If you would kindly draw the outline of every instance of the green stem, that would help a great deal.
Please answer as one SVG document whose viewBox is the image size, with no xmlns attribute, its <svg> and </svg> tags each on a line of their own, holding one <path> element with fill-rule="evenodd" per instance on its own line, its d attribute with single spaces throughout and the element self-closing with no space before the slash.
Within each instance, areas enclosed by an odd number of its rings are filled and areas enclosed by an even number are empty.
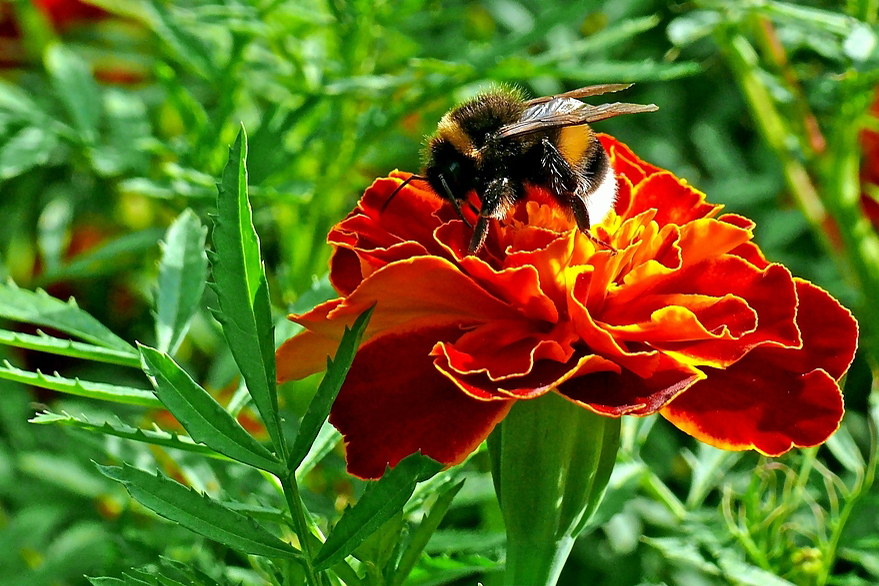
<svg viewBox="0 0 879 586">
<path fill-rule="evenodd" d="M 310 586 L 320 586 L 324 583 L 318 576 L 313 565 L 314 552 L 312 548 L 309 529 L 299 492 L 298 484 L 295 478 L 295 472 L 279 477 L 287 503 L 289 509 L 294 521 L 302 552 L 303 566 L 305 570 L 307 582 Z"/>
<path fill-rule="evenodd" d="M 828 216 L 824 205 L 805 167 L 793 154 L 796 149 L 796 140 L 776 107 L 773 99 L 758 74 L 759 66 L 757 53 L 742 35 L 720 30 L 716 37 L 723 53 L 740 87 L 754 119 L 757 123 L 762 135 L 779 158 L 783 168 L 786 182 L 797 203 L 822 245 L 831 256 L 839 258 L 839 251 L 830 238 L 828 232 Z"/>
</svg>

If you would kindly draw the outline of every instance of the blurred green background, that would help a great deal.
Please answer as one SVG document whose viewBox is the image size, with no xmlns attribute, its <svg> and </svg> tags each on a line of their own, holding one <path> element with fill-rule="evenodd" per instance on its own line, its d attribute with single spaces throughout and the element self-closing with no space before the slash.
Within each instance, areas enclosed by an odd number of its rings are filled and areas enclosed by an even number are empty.
<svg viewBox="0 0 879 586">
<path fill-rule="evenodd" d="M 879 241 L 870 217 L 879 223 L 879 120 L 870 112 L 879 76 L 877 0 L 778 2 L 772 0 L 661 2 L 651 0 L 550 2 L 531 0 L 357 0 L 301 1 L 20 0 L 0 3 L 0 277 L 77 303 L 128 341 L 154 342 L 151 312 L 161 240 L 170 222 L 188 207 L 208 226 L 219 176 L 241 122 L 248 129 L 250 194 L 279 324 L 279 341 L 291 333 L 281 316 L 334 296 L 327 282 L 327 231 L 351 209 L 366 185 L 394 169 L 418 171 L 423 140 L 448 108 L 492 84 L 514 84 L 537 96 L 597 83 L 636 82 L 625 101 L 658 104 L 659 112 L 599 122 L 597 130 L 613 134 L 645 159 L 686 179 L 716 202 L 757 222 L 756 240 L 770 259 L 829 290 L 855 312 L 861 323 L 861 352 L 847 380 L 845 426 L 825 448 L 802 451 L 774 461 L 698 446 L 660 421 L 626 421 L 623 450 L 598 529 L 579 540 L 561 583 L 625 586 L 644 584 L 865 585 L 879 583 L 879 492 L 871 486 L 875 466 L 876 358 L 879 347 Z M 200 569 L 220 584 L 268 584 L 261 567 L 138 508 L 90 463 L 126 460 L 146 469 L 158 468 L 193 487 L 257 503 L 278 498 L 252 471 L 65 426 L 27 423 L 44 406 L 106 420 L 173 429 L 174 422 L 160 412 L 101 404 L 20 383 L 19 369 L 146 387 L 141 373 L 1 345 L 0 356 L 9 360 L 0 376 L 0 585 L 86 584 L 84 576 L 119 576 L 131 566 L 170 567 L 177 561 Z M 468 463 L 468 481 L 409 584 L 493 584 L 504 538 L 483 453 Z M 234 399 L 237 373 L 205 301 L 176 357 L 223 402 Z M 348 477 L 338 449 L 308 477 L 304 497 L 311 510 L 331 520 L 363 487 Z M 282 404 L 294 422 L 314 392 L 314 380 L 283 388 Z M 3 329 L 34 333 L 34 326 L 7 323 Z M 245 410 L 242 415 L 257 434 L 261 424 Z"/>
</svg>

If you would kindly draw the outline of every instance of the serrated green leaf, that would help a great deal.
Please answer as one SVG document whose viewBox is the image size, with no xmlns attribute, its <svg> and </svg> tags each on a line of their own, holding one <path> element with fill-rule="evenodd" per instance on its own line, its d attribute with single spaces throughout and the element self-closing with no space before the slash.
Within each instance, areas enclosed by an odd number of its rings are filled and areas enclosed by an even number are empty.
<svg viewBox="0 0 879 586">
<path fill-rule="evenodd" d="M 0 149 L 0 179 L 8 179 L 19 175 L 33 168 L 46 163 L 58 145 L 57 136 L 48 129 L 40 127 L 26 127 L 14 134 Z"/>
<path fill-rule="evenodd" d="M 284 473 L 283 465 L 262 445 L 258 442 L 205 390 L 199 385 L 169 356 L 152 348 L 140 345 L 140 349 L 144 370 L 155 388 L 156 395 L 187 431 L 193 439 L 235 460 L 279 475 Z"/>
<path fill-rule="evenodd" d="M 353 362 L 357 350 L 374 308 L 373 306 L 360 315 L 350 329 L 346 326 L 334 359 L 327 358 L 327 370 L 303 419 L 288 461 L 288 469 L 294 470 L 299 466 L 309 451 L 326 419 Z"/>
<path fill-rule="evenodd" d="M 259 240 L 252 222 L 252 214 L 247 194 L 246 152 L 247 148 L 245 132 L 243 126 L 232 148 L 218 188 L 217 215 L 212 235 L 215 251 L 211 256 L 212 272 L 220 310 L 214 313 L 220 322 L 226 339 L 251 395 L 277 451 L 281 452 L 284 446 L 278 415 L 276 377 L 271 309 L 264 267 L 261 260 Z"/>
<path fill-rule="evenodd" d="M 188 208 L 173 222 L 166 233 L 162 256 L 159 266 L 158 288 L 156 298 L 156 334 L 158 350 L 171 354 L 175 353 L 187 332 L 192 318 L 197 310 L 202 297 L 207 277 L 207 258 L 205 252 L 206 231 L 193 211 Z"/>
<path fill-rule="evenodd" d="M 82 416 L 76 417 L 63 412 L 61 414 L 45 411 L 31 418 L 28 422 L 36 424 L 57 424 L 96 433 L 113 436 L 154 445 L 197 453 L 201 455 L 228 461 L 229 458 L 200 443 L 196 443 L 192 438 L 176 434 L 159 429 L 143 429 L 132 427 L 118 420 L 114 422 L 107 421 L 101 424 L 94 423 Z"/>
<path fill-rule="evenodd" d="M 11 282 L 0 284 L 0 318 L 42 326 L 50 327 L 94 344 L 127 352 L 137 357 L 136 349 L 112 332 L 97 320 L 79 307 L 72 300 L 66 303 L 55 298 L 40 290 L 35 292 L 19 288 Z"/>
<path fill-rule="evenodd" d="M 163 406 L 150 390 L 81 380 L 77 378 L 67 378 L 58 374 L 46 375 L 39 371 L 33 372 L 14 367 L 7 360 L 0 367 L 0 378 L 72 395 L 125 404 L 159 408 Z"/>
<path fill-rule="evenodd" d="M 401 586 L 412 571 L 420 558 L 428 542 L 439 526 L 454 498 L 463 486 L 465 479 L 457 484 L 448 488 L 439 496 L 427 515 L 423 519 L 414 533 L 411 540 L 403 554 L 393 575 L 391 586 Z"/>
<path fill-rule="evenodd" d="M 38 331 L 37 335 L 26 334 L 4 330 L 0 330 L 0 344 L 59 355 L 66 356 L 131 367 L 140 368 L 139 356 L 127 352 L 66 339 L 57 338 Z"/>
<path fill-rule="evenodd" d="M 123 463 L 123 467 L 97 466 L 104 475 L 123 484 L 134 499 L 160 515 L 208 538 L 245 553 L 276 558 L 296 559 L 300 553 L 252 520 L 191 489 L 185 487 L 157 472 L 156 476 Z"/>
<path fill-rule="evenodd" d="M 392 469 L 386 471 L 382 478 L 371 483 L 354 507 L 347 509 L 340 520 L 335 525 L 314 560 L 316 570 L 322 570 L 330 567 L 347 556 L 365 539 L 401 510 L 413 492 L 417 483 L 434 475 L 442 468 L 441 464 L 416 452 L 402 460 Z"/>
<path fill-rule="evenodd" d="M 47 71 L 50 75 L 56 94 L 63 105 L 83 141 L 88 144 L 96 142 L 101 114 L 101 100 L 99 90 L 87 63 L 61 43 L 54 43 L 45 50 L 44 63 Z"/>
</svg>

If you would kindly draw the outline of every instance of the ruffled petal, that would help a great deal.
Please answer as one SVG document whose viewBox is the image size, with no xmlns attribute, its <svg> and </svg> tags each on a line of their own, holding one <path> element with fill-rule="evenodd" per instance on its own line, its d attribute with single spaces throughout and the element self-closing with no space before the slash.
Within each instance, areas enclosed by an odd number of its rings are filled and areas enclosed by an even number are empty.
<svg viewBox="0 0 879 586">
<path fill-rule="evenodd" d="M 448 465 L 459 463 L 483 441 L 511 407 L 513 400 L 480 401 L 464 393 L 434 369 L 430 352 L 436 340 L 455 335 L 454 328 L 427 329 L 380 336 L 363 345 L 356 357 L 331 412 L 330 421 L 344 436 L 349 473 L 362 478 L 379 478 L 388 466 L 392 467 L 405 457 L 419 450 L 425 455 Z"/>
<path fill-rule="evenodd" d="M 836 382 L 845 372 L 853 360 L 857 342 L 857 325 L 850 312 L 824 291 L 808 282 L 796 279 L 796 290 L 799 302 L 797 323 L 802 334 L 802 346 L 796 349 L 769 343 L 759 346 L 742 359 L 724 370 L 707 369 L 708 378 L 689 389 L 663 411 L 663 415 L 679 428 L 705 442 L 726 449 L 756 449 L 767 455 L 778 455 L 795 446 L 806 447 L 823 443 L 838 427 L 843 414 L 842 395 Z"/>
<path fill-rule="evenodd" d="M 418 257 L 389 265 L 375 272 L 346 298 L 325 303 L 306 314 L 289 318 L 305 327 L 306 331 L 285 342 L 277 352 L 279 382 L 300 378 L 324 368 L 326 356 L 332 354 L 341 339 L 345 326 L 353 324 L 355 319 L 368 308 L 376 306 L 364 336 L 365 341 L 374 336 L 455 323 L 459 332 L 455 339 L 468 327 L 496 320 L 511 319 L 518 315 L 517 310 L 494 297 L 444 259 L 433 257 Z"/>
<path fill-rule="evenodd" d="M 558 393 L 598 414 L 617 417 L 624 415 L 647 415 L 657 412 L 679 395 L 705 377 L 701 371 L 678 363 L 666 357 L 661 357 L 659 363 L 649 377 L 641 377 L 629 370 L 624 369 L 619 372 L 603 371 L 571 379 L 558 386 Z"/>
</svg>

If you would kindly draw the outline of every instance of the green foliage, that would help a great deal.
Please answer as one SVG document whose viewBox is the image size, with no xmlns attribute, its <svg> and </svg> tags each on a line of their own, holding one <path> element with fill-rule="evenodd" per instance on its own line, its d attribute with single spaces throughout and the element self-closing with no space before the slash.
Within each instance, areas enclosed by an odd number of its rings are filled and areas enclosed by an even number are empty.
<svg viewBox="0 0 879 586">
<path fill-rule="evenodd" d="M 185 335 L 202 298 L 207 276 L 207 258 L 205 254 L 206 229 L 202 226 L 197 216 L 190 210 L 186 210 L 170 226 L 166 235 L 162 257 L 159 267 L 158 288 L 156 294 L 156 337 L 158 350 L 172 354 L 177 350 Z"/>
<path fill-rule="evenodd" d="M 335 295 L 326 277 L 329 228 L 351 210 L 364 186 L 394 168 L 417 171 L 422 140 L 449 107 L 492 83 L 509 83 L 540 96 L 591 83 L 637 82 L 625 99 L 661 106 L 655 115 L 596 124 L 629 144 L 645 159 L 672 170 L 731 211 L 755 219 L 757 240 L 768 256 L 827 289 L 856 311 L 863 331 L 862 351 L 846 381 L 847 420 L 826 446 L 773 460 L 696 445 L 656 419 L 623 422 L 623 446 L 602 506 L 577 544 L 559 584 L 718 586 L 728 584 L 865 585 L 879 583 L 875 364 L 879 330 L 877 235 L 861 208 L 862 197 L 877 198 L 858 133 L 879 124 L 869 110 L 879 78 L 879 4 L 875 0 L 658 3 L 654 1 L 545 3 L 528 0 L 360 2 L 88 0 L 113 15 L 101 22 L 51 25 L 32 2 L 15 2 L 13 11 L 24 39 L 2 37 L 18 65 L 0 59 L 0 278 L 0 544 L 0 584 L 33 585 L 118 585 L 274 586 L 298 583 L 401 586 L 460 583 L 499 584 L 505 545 L 485 452 L 419 483 L 437 469 L 423 458 L 408 459 L 375 484 L 345 474 L 340 434 L 326 420 L 370 316 L 365 313 L 346 333 L 324 377 L 276 387 L 273 351 L 299 327 L 282 321 L 285 312 L 304 312 Z M 205 292 L 208 254 L 214 287 Z"/>
<path fill-rule="evenodd" d="M 371 483 L 356 505 L 346 512 L 334 527 L 314 560 L 317 568 L 328 568 L 348 555 L 367 537 L 400 511 L 412 495 L 418 482 L 428 479 L 441 469 L 442 465 L 418 453 L 405 458 L 392 469 L 388 470 L 378 481 Z"/>
<path fill-rule="evenodd" d="M 247 553 L 275 558 L 297 558 L 296 550 L 270 533 L 251 519 L 226 507 L 212 499 L 163 476 L 159 473 L 155 476 L 127 465 L 120 467 L 98 466 L 102 473 L 124 485 L 133 498 L 156 513 L 193 531 Z"/>
<path fill-rule="evenodd" d="M 229 154 L 229 160 L 219 186 L 218 211 L 213 233 L 215 253 L 212 257 L 212 270 L 219 307 L 213 314 L 223 327 L 223 332 L 253 400 L 279 453 L 285 455 L 278 414 L 273 331 L 267 281 L 260 255 L 259 240 L 252 223 L 251 207 L 247 195 L 247 176 L 245 164 L 247 145 L 243 127 Z"/>
<path fill-rule="evenodd" d="M 193 439 L 233 459 L 276 474 L 283 474 L 284 469 L 280 462 L 263 446 L 256 441 L 219 403 L 166 354 L 145 346 L 140 347 L 144 371 L 152 383 L 158 398 L 187 431 Z"/>
</svg>

